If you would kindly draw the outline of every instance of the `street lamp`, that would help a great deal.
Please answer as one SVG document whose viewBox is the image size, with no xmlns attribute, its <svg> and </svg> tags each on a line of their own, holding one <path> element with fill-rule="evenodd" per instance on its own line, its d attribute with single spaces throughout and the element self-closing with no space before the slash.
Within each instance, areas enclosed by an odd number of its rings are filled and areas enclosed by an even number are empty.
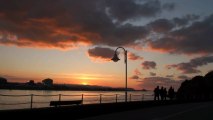
<svg viewBox="0 0 213 120">
<path fill-rule="evenodd" d="M 115 51 L 113 58 L 110 60 L 114 60 L 112 61 L 116 62 L 120 60 L 117 53 L 117 50 L 120 48 L 124 50 L 124 61 L 126 68 L 125 82 L 125 102 L 127 102 L 127 50 L 126 50 L 122 47 L 118 47 Z"/>
</svg>

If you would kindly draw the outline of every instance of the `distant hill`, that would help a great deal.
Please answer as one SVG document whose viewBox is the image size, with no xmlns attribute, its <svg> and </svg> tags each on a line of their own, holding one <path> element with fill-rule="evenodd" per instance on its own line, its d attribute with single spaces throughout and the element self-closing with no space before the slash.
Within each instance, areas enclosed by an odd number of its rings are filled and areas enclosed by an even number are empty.
<svg viewBox="0 0 213 120">
<path fill-rule="evenodd" d="M 76 90 L 82 91 L 80 90 L 91 91 L 123 91 L 126 89 L 124 88 L 115 88 L 104 86 L 88 85 L 72 84 L 59 84 L 47 85 L 40 83 L 32 83 L 34 84 L 30 83 L 9 83 L 5 84 L 0 84 L 0 89 L 8 89 L 25 90 L 74 90 L 78 91 Z M 132 88 L 128 88 L 128 91 L 134 91 L 134 89 Z"/>
</svg>

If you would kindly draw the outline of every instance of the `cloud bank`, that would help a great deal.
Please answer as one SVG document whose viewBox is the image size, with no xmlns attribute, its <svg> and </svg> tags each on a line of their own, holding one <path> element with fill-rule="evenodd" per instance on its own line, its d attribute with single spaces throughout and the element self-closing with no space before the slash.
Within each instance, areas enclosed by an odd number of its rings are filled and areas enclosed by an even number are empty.
<svg viewBox="0 0 213 120">
<path fill-rule="evenodd" d="M 164 21 L 165 26 L 161 23 L 162 26 L 159 28 L 164 28 L 163 30 L 159 29 L 162 31 L 169 31 L 169 32 L 159 39 L 155 40 L 156 41 L 150 40 L 148 43 L 149 47 L 150 47 L 154 50 L 164 51 L 164 52 L 180 54 L 209 54 L 213 53 L 213 49 L 211 46 L 211 44 L 213 44 L 212 36 L 213 32 L 213 15 L 210 15 L 203 20 L 194 22 L 190 25 L 187 24 L 188 21 L 187 19 L 179 19 L 177 18 L 173 20 L 175 20 L 177 25 L 184 25 L 186 24 L 189 26 L 185 26 L 178 29 L 172 30 L 171 29 L 168 24 L 169 21 Z M 190 16 L 192 17 L 188 17 L 188 19 L 196 19 L 196 16 Z M 157 26 L 156 24 L 157 28 L 159 25 Z"/>
<path fill-rule="evenodd" d="M 155 16 L 160 13 L 164 10 L 173 9 L 175 5 L 167 3 L 163 4 L 158 0 L 147 0 L 143 1 L 133 0 L 118 0 L 114 1 L 110 0 L 92 0 L 88 1 L 82 0 L 34 0 L 36 1 L 28 0 L 19 0 L 18 2 L 14 1 L 5 0 L 1 0 L 1 3 L 5 3 L 0 5 L 0 45 L 13 45 L 21 47 L 34 47 L 47 48 L 70 49 L 78 47 L 82 45 L 98 45 L 119 46 L 130 45 L 135 43 L 139 39 L 145 38 L 148 34 L 149 31 L 143 26 L 136 26 L 129 24 L 119 24 L 119 22 L 122 23 L 128 20 L 134 20 L 143 17 L 151 17 Z"/>
<path fill-rule="evenodd" d="M 201 71 L 196 68 L 202 66 L 209 64 L 209 63 L 213 63 L 213 56 L 202 56 L 204 57 L 199 57 L 192 59 L 188 62 L 184 62 L 176 64 L 167 65 L 166 67 L 169 69 L 174 68 L 180 71 L 184 74 L 200 73 Z"/>
</svg>

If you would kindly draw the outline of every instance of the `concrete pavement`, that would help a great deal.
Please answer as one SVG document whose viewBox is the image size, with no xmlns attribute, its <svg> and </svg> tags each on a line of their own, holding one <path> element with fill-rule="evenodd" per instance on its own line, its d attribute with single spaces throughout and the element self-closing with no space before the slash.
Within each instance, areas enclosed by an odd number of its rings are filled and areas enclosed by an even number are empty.
<svg viewBox="0 0 213 120">
<path fill-rule="evenodd" d="M 107 114 L 94 117 L 87 118 L 81 120 L 213 120 L 213 102 L 203 102 L 199 103 L 194 103 L 180 104 L 165 106 L 160 106 L 148 108 L 139 109 L 135 110 L 128 111 L 116 113 Z"/>
</svg>

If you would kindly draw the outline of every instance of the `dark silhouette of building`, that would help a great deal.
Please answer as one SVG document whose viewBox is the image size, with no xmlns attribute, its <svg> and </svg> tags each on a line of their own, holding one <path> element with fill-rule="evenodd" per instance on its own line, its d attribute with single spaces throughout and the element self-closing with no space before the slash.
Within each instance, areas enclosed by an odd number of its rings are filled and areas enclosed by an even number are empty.
<svg viewBox="0 0 213 120">
<path fill-rule="evenodd" d="M 49 78 L 42 80 L 43 85 L 50 86 L 54 85 L 53 84 L 53 80 Z"/>
<path fill-rule="evenodd" d="M 34 80 L 29 80 L 27 83 L 27 84 L 32 86 L 36 84 L 35 83 Z"/>
</svg>

